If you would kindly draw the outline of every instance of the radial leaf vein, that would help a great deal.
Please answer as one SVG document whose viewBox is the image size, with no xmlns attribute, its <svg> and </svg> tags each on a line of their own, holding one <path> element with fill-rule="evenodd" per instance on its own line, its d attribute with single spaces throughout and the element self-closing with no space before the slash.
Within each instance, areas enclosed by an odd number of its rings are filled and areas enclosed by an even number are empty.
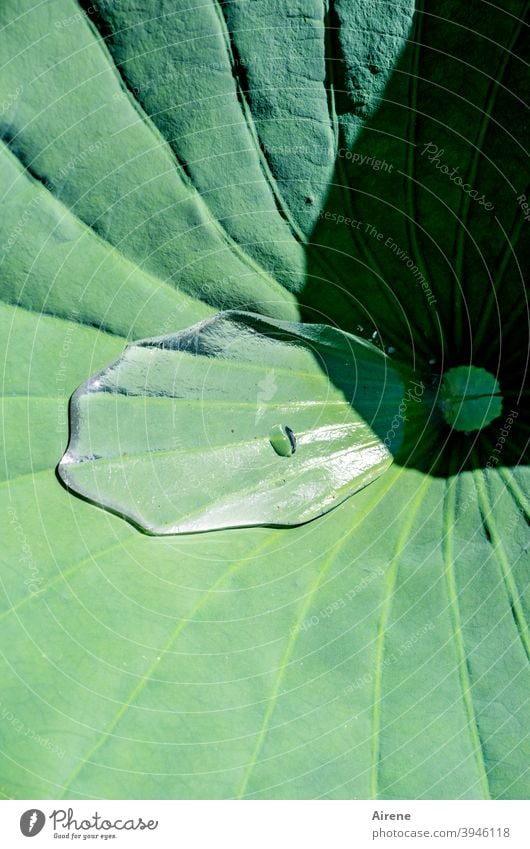
<svg viewBox="0 0 530 849">
<path fill-rule="evenodd" d="M 85 755 L 81 758 L 77 766 L 66 780 L 63 790 L 63 798 L 78 778 L 87 764 L 93 763 L 93 758 L 111 736 L 114 730 L 124 716 L 137 700 L 159 666 L 162 658 L 169 652 L 184 629 L 191 623 L 198 612 L 202 609 L 222 583 L 277 540 L 277 535 L 269 535 L 263 542 L 252 550 L 242 559 L 231 564 L 201 597 L 188 614 L 186 618 L 181 619 L 161 649 L 157 659 L 151 663 L 142 677 L 131 691 L 108 725 Z"/>
<path fill-rule="evenodd" d="M 484 481 L 484 472 L 479 468 L 473 473 L 475 486 L 484 524 L 488 530 L 495 554 L 499 563 L 504 584 L 508 597 L 510 606 L 520 639 L 527 658 L 530 660 L 530 638 L 525 615 L 521 603 L 517 587 L 513 577 L 510 565 L 494 516 L 494 512 L 487 493 Z"/>
<path fill-rule="evenodd" d="M 471 679 L 467 661 L 466 652 L 463 634 L 455 571 L 454 534 L 454 529 L 456 518 L 456 488 L 458 478 L 454 476 L 447 479 L 443 511 L 444 528 L 443 535 L 443 546 L 446 578 L 457 664 L 463 700 L 468 722 L 468 728 L 474 753 L 481 784 L 485 798 L 490 799 L 489 780 L 485 760 L 485 755 L 478 725 L 471 688 Z"/>
<path fill-rule="evenodd" d="M 385 640 L 390 620 L 393 599 L 396 588 L 400 561 L 404 550 L 408 542 L 418 511 L 425 496 L 425 492 L 431 482 L 429 477 L 425 476 L 409 508 L 407 517 L 402 526 L 392 558 L 387 572 L 384 598 L 382 604 L 382 611 L 377 634 L 374 664 L 374 678 L 372 724 L 372 757 L 370 775 L 370 797 L 377 800 L 379 791 L 379 773 L 381 757 L 381 710 L 383 687 L 383 679 Z"/>
</svg>

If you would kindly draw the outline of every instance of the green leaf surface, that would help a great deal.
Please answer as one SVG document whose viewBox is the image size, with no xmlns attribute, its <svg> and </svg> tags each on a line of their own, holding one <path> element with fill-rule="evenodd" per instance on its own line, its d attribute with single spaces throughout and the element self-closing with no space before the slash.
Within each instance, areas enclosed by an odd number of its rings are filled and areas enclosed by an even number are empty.
<svg viewBox="0 0 530 849">
<path fill-rule="evenodd" d="M 0 74 L 3 214 L 0 226 L 3 475 L 0 485 L 5 526 L 2 549 L 0 793 L 13 798 L 528 798 L 529 747 L 528 423 L 525 419 L 528 312 L 524 285 L 526 168 L 522 2 L 443 1 L 434 7 L 402 2 L 264 0 L 260 2 L 145 3 L 3 0 L 0 21 L 7 57 Z M 55 470 L 68 441 L 68 400 L 78 386 L 119 358 L 130 341 L 174 334 L 225 309 L 245 310 L 278 320 L 335 326 L 380 345 L 399 369 L 427 387 L 418 404 L 404 393 L 402 416 L 419 409 L 388 471 L 314 522 L 291 528 L 245 528 L 156 538 L 63 488 Z M 469 436 L 450 429 L 438 401 L 445 371 L 472 364 L 497 379 L 503 399 L 502 416 Z M 226 368 L 227 399 L 245 388 Z M 340 396 L 341 382 L 327 377 L 330 396 Z"/>
</svg>

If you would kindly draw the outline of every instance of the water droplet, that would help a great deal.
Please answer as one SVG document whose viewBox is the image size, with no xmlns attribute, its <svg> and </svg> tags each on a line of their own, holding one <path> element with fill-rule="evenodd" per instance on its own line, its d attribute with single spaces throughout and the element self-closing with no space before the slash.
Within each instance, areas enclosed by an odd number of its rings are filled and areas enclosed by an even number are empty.
<svg viewBox="0 0 530 849">
<path fill-rule="evenodd" d="M 291 428 L 286 425 L 274 425 L 269 432 L 269 439 L 273 448 L 279 456 L 291 456 L 296 451 L 296 438 Z"/>
<path fill-rule="evenodd" d="M 395 353 L 395 347 L 391 346 L 389 346 L 387 350 L 389 354 L 391 354 Z"/>
</svg>

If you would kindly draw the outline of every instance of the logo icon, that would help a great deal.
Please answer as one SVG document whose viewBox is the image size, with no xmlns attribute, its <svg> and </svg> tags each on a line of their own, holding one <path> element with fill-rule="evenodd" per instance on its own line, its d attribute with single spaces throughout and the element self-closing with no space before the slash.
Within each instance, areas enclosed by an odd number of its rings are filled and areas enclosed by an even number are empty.
<svg viewBox="0 0 530 849">
<path fill-rule="evenodd" d="M 276 383 L 274 370 L 269 370 L 261 381 L 257 384 L 259 389 L 257 396 L 258 405 L 255 420 L 255 424 L 257 424 L 263 416 L 266 410 L 265 402 L 269 401 L 275 397 L 278 388 Z"/>
<path fill-rule="evenodd" d="M 33 837 L 40 833 L 45 824 L 46 818 L 44 813 L 38 809 L 29 809 L 20 817 L 20 828 L 23 835 L 27 837 Z"/>
</svg>

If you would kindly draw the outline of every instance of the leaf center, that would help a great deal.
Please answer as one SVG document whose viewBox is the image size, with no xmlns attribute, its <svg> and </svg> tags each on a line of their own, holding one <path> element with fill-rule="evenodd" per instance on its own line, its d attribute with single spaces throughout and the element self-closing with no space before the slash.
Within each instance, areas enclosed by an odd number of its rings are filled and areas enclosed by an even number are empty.
<svg viewBox="0 0 530 849">
<path fill-rule="evenodd" d="M 498 381 L 491 373 L 482 368 L 474 366 L 459 366 L 450 369 L 444 374 L 440 389 L 440 404 L 445 420 L 456 431 L 479 431 L 488 425 L 502 413 L 502 397 Z"/>
</svg>

